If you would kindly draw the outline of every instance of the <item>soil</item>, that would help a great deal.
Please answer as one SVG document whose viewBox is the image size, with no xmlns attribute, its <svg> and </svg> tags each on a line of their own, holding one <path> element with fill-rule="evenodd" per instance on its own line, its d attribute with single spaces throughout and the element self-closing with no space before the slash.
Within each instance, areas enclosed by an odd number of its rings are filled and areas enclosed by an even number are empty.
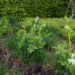
<svg viewBox="0 0 75 75">
<path fill-rule="evenodd" d="M 25 70 L 24 67 L 19 59 L 17 57 L 16 59 L 11 56 L 11 51 L 9 50 L 5 50 L 5 51 L 1 49 L 0 50 L 0 61 L 2 64 L 6 64 L 7 63 L 9 71 L 10 73 L 11 71 L 11 75 L 13 75 L 13 70 L 17 68 L 18 68 L 21 73 L 22 71 L 22 75 L 55 75 L 55 74 L 54 70 L 50 69 L 51 68 L 46 69 L 41 66 L 40 66 L 37 64 L 28 65 Z"/>
</svg>

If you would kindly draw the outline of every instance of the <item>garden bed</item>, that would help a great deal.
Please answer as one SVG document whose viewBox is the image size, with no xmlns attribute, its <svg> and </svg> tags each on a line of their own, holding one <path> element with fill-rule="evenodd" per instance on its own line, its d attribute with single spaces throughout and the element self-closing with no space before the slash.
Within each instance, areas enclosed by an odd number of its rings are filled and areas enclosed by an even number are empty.
<svg viewBox="0 0 75 75">
<path fill-rule="evenodd" d="M 33 19 L 35 18 L 30 19 L 26 18 L 25 20 L 19 22 L 15 20 L 15 22 L 10 22 L 12 21 L 8 19 L 4 21 L 4 24 L 2 24 L 1 29 L 3 30 L 0 36 L 0 69 L 3 69 L 0 72 L 1 75 L 6 75 L 4 74 L 11 75 L 64 75 L 69 74 L 71 75 L 70 66 L 71 65 L 68 61 L 71 57 L 71 56 L 75 49 L 75 45 L 74 41 L 75 37 L 73 35 L 75 31 L 73 30 L 74 28 L 74 19 L 71 21 L 72 23 L 72 25 L 68 26 L 73 28 L 72 31 L 72 36 L 71 34 L 69 40 L 68 34 L 69 34 L 67 29 L 65 29 L 65 24 L 71 24 L 70 22 L 68 23 L 66 23 L 64 19 L 40 19 L 37 17 L 37 18 Z M 73 50 L 70 50 L 70 44 L 72 48 L 71 49 Z M 62 25 L 61 23 L 62 21 Z M 65 33 L 67 34 L 64 34 Z"/>
</svg>

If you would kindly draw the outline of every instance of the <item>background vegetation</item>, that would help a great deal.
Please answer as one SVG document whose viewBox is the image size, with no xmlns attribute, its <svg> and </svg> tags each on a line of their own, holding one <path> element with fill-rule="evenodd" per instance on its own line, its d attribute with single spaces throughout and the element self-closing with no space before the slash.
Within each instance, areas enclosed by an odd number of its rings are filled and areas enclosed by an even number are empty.
<svg viewBox="0 0 75 75">
<path fill-rule="evenodd" d="M 69 0 L 0 0 L 0 75 L 51 75 L 75 75 L 75 54 L 74 49 L 75 51 L 75 20 L 71 17 L 66 17 L 69 16 L 71 16 L 71 8 L 70 6 L 67 16 L 66 16 L 65 17 L 67 7 L 68 7 Z M 64 18 L 59 18 L 62 17 Z"/>
<path fill-rule="evenodd" d="M 36 17 L 37 16 L 45 18 L 46 17 L 63 17 L 64 16 L 66 12 L 65 12 L 68 6 L 69 0 L 0 0 L 0 16 L 5 16 L 5 15 L 9 16 L 13 16 L 20 20 L 26 17 Z M 70 9 L 68 15 L 70 15 L 71 11 Z"/>
</svg>

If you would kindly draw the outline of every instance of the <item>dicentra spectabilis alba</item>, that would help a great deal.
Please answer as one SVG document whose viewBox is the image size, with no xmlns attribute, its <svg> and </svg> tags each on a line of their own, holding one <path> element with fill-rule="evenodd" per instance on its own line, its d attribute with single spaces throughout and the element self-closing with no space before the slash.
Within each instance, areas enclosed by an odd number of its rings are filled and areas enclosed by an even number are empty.
<svg viewBox="0 0 75 75">
<path fill-rule="evenodd" d="M 36 17 L 35 19 L 35 23 L 37 23 L 39 19 L 39 17 Z"/>
<path fill-rule="evenodd" d="M 43 24 L 43 27 L 47 26 L 45 25 L 47 24 Z"/>
<path fill-rule="evenodd" d="M 67 25 L 63 27 L 66 29 L 69 30 L 71 28 Z"/>
<path fill-rule="evenodd" d="M 69 63 L 73 65 L 74 67 L 75 65 L 75 59 L 71 58 L 73 59 L 68 59 Z"/>
<path fill-rule="evenodd" d="M 75 54 L 72 53 L 72 58 L 75 58 Z"/>
</svg>

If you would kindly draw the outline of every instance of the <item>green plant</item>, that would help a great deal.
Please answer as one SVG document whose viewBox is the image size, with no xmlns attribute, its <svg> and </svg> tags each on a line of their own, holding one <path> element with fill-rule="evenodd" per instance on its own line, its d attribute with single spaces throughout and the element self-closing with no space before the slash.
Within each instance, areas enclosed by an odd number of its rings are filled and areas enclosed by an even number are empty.
<svg viewBox="0 0 75 75">
<path fill-rule="evenodd" d="M 44 62 L 42 61 L 44 61 L 46 56 L 44 47 L 48 47 L 46 46 L 48 45 L 49 50 L 51 46 L 51 49 L 54 44 L 55 44 L 58 33 L 58 28 L 56 26 L 52 25 L 48 26 L 50 25 L 45 24 L 41 25 L 43 24 L 39 24 L 39 18 L 37 17 L 36 16 L 35 20 L 31 21 L 28 21 L 28 18 L 26 21 L 22 21 L 21 24 L 22 24 L 20 28 L 18 28 L 16 32 L 14 32 L 10 33 L 13 35 L 9 36 L 11 35 L 9 34 L 8 38 L 7 43 L 9 49 L 13 49 L 16 51 L 11 54 L 15 57 L 19 57 L 22 61 L 27 63 L 30 62 L 28 63 L 32 62 L 35 62 L 40 64 Z M 15 52 L 16 54 L 18 56 L 15 56 Z M 14 31 L 16 29 L 12 30 Z"/>
<path fill-rule="evenodd" d="M 50 48 L 55 44 L 56 44 L 58 32 L 58 29 L 59 31 L 58 27 L 57 27 L 53 25 L 47 25 L 43 27 L 41 33 L 41 34 L 43 38 L 46 43 L 46 47 Z"/>
<path fill-rule="evenodd" d="M 8 71 L 8 68 L 6 64 L 2 65 L 0 62 L 0 75 L 10 75 Z"/>
<path fill-rule="evenodd" d="M 10 24 L 11 24 L 10 28 L 10 32 L 8 34 L 8 38 L 6 38 L 6 41 L 5 41 L 7 45 L 8 48 L 11 49 L 17 49 L 17 32 L 20 28 L 21 30 L 21 24 L 20 23 L 16 21 L 15 23 L 11 18 L 11 20 L 9 19 Z M 12 22 L 10 21 L 12 20 Z"/>
<path fill-rule="evenodd" d="M 75 52 L 73 52 L 70 59 L 68 59 L 68 61 L 70 65 L 70 70 L 72 73 L 72 75 L 74 75 L 75 73 Z"/>
<path fill-rule="evenodd" d="M 17 49 L 17 38 L 15 37 L 17 37 L 15 33 L 13 33 L 12 32 L 11 37 L 9 33 L 7 40 L 6 38 L 6 42 L 8 49 L 12 50 L 13 49 Z"/>
<path fill-rule="evenodd" d="M 75 34 L 73 33 L 75 33 L 74 29 L 71 33 L 71 41 L 74 42 L 75 42 Z"/>
<path fill-rule="evenodd" d="M 71 34 L 72 28 L 68 26 L 66 26 L 71 24 L 68 22 L 71 22 L 72 18 L 70 17 L 69 19 L 66 17 L 65 16 L 66 24 L 65 28 L 68 30 L 68 36 L 69 42 L 70 50 L 72 50 L 71 45 Z"/>
<path fill-rule="evenodd" d="M 56 56 L 57 65 L 59 65 L 59 66 L 57 66 L 58 67 L 58 69 L 62 69 L 63 70 L 63 68 L 66 69 L 67 72 L 69 72 L 70 71 L 70 66 L 69 66 L 68 59 L 71 56 L 71 51 L 66 49 L 66 43 L 63 44 L 58 44 L 57 46 L 54 47 L 55 50 L 55 56 Z M 64 67 L 62 68 L 62 67 Z"/>
<path fill-rule="evenodd" d="M 12 27 L 10 27 L 12 32 L 15 33 L 21 28 L 21 26 L 20 22 L 17 22 L 19 21 L 14 18 L 15 17 L 9 16 L 8 19 L 11 26 Z"/>
<path fill-rule="evenodd" d="M 72 25 L 72 19 L 73 21 L 72 17 L 68 17 L 70 18 L 66 17 L 64 18 L 65 22 L 64 21 L 65 25 L 63 25 L 63 28 L 59 28 L 60 30 L 60 32 L 62 36 L 63 37 L 68 40 L 69 40 L 70 51 L 71 49 L 72 51 L 71 46 L 71 41 L 74 42 L 75 42 L 74 38 L 75 39 L 74 35 L 75 37 L 74 31 L 75 33 L 74 29 L 74 25 Z"/>
<path fill-rule="evenodd" d="M 1 13 L 0 11 L 0 16 L 10 16 L 10 15 L 14 17 L 16 17 L 16 19 L 21 20 L 23 20 L 23 18 L 28 17 L 36 17 L 37 16 L 46 18 L 44 17 L 60 17 L 64 16 L 65 12 L 69 2 L 69 0 L 64 1 L 66 0 L 45 0 L 47 1 L 43 0 L 36 0 L 38 1 L 34 0 L 26 0 L 22 1 L 18 0 L 12 0 L 14 1 L 10 0 L 12 1 L 6 0 L 0 0 L 0 4 L 1 8 L 0 7 Z M 68 11 L 71 12 L 71 11 L 72 10 Z M 71 13 L 67 14 L 70 15 L 70 14 Z"/>
<path fill-rule="evenodd" d="M 28 62 L 28 61 L 36 62 L 39 63 L 40 62 L 41 63 L 44 58 L 44 56 L 42 54 L 44 54 L 45 51 L 43 50 L 44 42 L 42 38 L 38 36 L 37 35 L 35 36 L 35 34 L 33 34 L 32 32 L 28 33 L 26 31 L 23 30 L 19 30 L 17 34 L 17 38 L 18 38 L 18 40 L 20 40 L 20 41 L 18 41 L 18 52 L 19 52 L 19 55 L 21 59 L 24 62 L 25 61 L 26 62 L 27 61 Z M 35 56 L 37 56 L 36 58 Z M 39 59 L 39 58 L 41 58 Z M 32 37 L 31 37 L 32 36 Z M 43 57 L 42 56 L 43 56 Z M 43 59 L 42 58 L 43 58 Z"/>
<path fill-rule="evenodd" d="M 66 0 L 66 2 L 64 0 L 61 0 L 61 1 L 58 0 L 56 1 L 56 0 L 46 0 L 46 1 L 45 0 L 37 0 L 37 1 L 33 0 L 31 1 L 31 0 L 27 0 L 25 1 L 25 7 L 26 7 L 26 10 L 25 11 L 26 11 L 26 15 L 33 17 L 40 16 L 40 17 L 59 17 L 64 15 L 64 10 L 66 10 L 65 6 L 66 7 L 67 3 L 68 3 L 68 0 Z M 61 8 L 63 9 L 61 10 Z M 32 11 L 30 12 L 30 10 Z M 55 13 L 54 11 L 56 11 Z M 34 5 L 34 8 L 33 8 Z M 65 4 L 65 5 L 64 4 Z M 62 7 L 63 7 L 63 8 Z M 34 12 L 35 11 L 35 12 Z M 62 13 L 63 12 L 63 13 Z"/>
<path fill-rule="evenodd" d="M 18 54 L 17 50 L 13 50 L 11 54 L 13 58 L 18 58 L 19 54 Z"/>
<path fill-rule="evenodd" d="M 13 75 L 22 75 L 22 74 L 18 69 L 14 69 L 13 71 Z"/>
<path fill-rule="evenodd" d="M 25 29 L 27 33 L 30 32 L 32 25 L 33 27 L 33 22 L 32 21 L 28 19 L 24 19 L 24 21 L 19 22 L 21 23 L 21 27 Z"/>
<path fill-rule="evenodd" d="M 4 17 L 0 19 L 0 36 L 1 36 L 6 33 L 7 33 L 9 29 L 8 30 L 9 26 L 9 22 L 7 18 L 5 17 Z"/>
<path fill-rule="evenodd" d="M 42 62 L 45 58 L 45 51 L 43 47 L 44 47 L 45 43 L 42 37 L 38 35 L 40 34 L 38 33 L 39 31 L 40 26 L 37 26 L 40 24 L 36 23 L 35 22 L 35 26 L 32 26 L 30 22 L 26 22 L 25 24 L 25 22 L 21 22 L 22 24 L 22 29 L 19 29 L 17 33 L 17 42 L 18 40 L 17 45 L 17 51 L 20 59 L 24 62 L 29 63 L 27 62 L 31 63 L 29 62 L 35 62 L 41 64 Z"/>
</svg>

